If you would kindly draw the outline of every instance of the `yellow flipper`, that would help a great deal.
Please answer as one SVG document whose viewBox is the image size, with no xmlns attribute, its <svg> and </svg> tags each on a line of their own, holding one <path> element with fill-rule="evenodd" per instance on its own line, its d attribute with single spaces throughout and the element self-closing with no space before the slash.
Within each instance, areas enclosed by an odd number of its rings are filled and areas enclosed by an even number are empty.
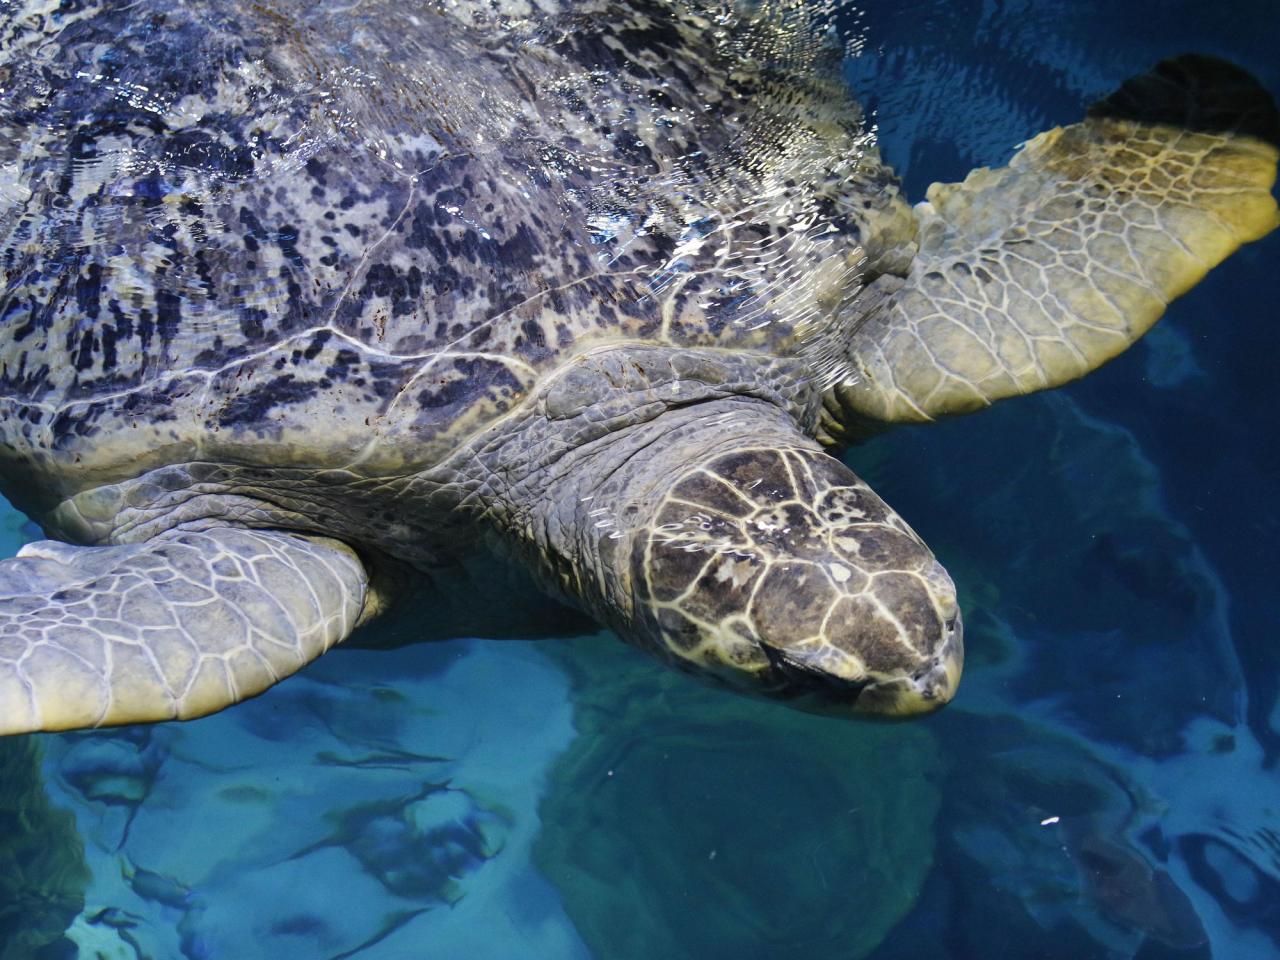
<svg viewBox="0 0 1280 960">
<path fill-rule="evenodd" d="M 1146 332 L 1173 301 L 1243 243 L 1258 239 L 1280 224 L 1272 189 L 1276 178 L 1280 123 L 1270 96 L 1243 70 L 1213 58 L 1186 56 L 1161 64 L 1092 108 L 1084 122 L 1044 132 L 1025 144 L 1005 168 L 975 170 L 960 184 L 934 184 L 917 210 L 920 249 L 906 278 L 880 277 L 864 295 L 866 304 L 879 303 L 854 337 L 851 349 L 854 376 L 837 389 L 837 401 L 848 419 L 875 423 L 918 422 L 979 409 L 1001 398 L 1052 387 L 1079 377 L 1115 356 Z"/>
<path fill-rule="evenodd" d="M 253 696 L 304 666 L 348 635 L 363 613 L 367 592 L 367 573 L 352 550 L 335 541 L 273 531 L 217 526 L 200 532 L 172 531 L 143 544 L 81 547 L 49 541 L 28 544 L 15 558 L 0 561 L 0 735 L 45 730 L 60 730 L 199 717 Z"/>
</svg>

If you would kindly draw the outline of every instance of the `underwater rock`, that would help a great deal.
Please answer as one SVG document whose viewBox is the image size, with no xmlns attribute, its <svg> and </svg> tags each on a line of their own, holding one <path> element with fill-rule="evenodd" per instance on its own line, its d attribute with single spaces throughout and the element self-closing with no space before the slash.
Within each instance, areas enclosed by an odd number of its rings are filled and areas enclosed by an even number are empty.
<svg viewBox="0 0 1280 960">
<path fill-rule="evenodd" d="M 946 953 L 958 942 L 967 945 L 961 955 L 1066 958 L 1082 960 L 1133 956 L 1138 948 L 1170 949 L 1185 957 L 1209 939 L 1198 912 L 1201 891 L 1167 863 L 1170 841 L 1157 819 L 1159 812 L 1129 769 L 1115 768 L 1091 753 L 1087 744 L 1040 724 L 1009 716 L 984 717 L 956 711 L 938 736 L 942 752 L 949 762 L 941 820 L 950 826 L 939 845 L 933 906 L 943 917 L 909 917 L 875 960 Z M 935 930 L 935 940 L 904 935 L 907 930 Z M 983 918 L 993 915 L 1004 918 L 998 936 Z M 1001 943 L 1018 944 L 1016 955 L 1000 948 Z"/>
<path fill-rule="evenodd" d="M 73 948 L 63 935 L 84 905 L 84 891 L 89 879 L 82 842 L 76 831 L 73 815 L 55 807 L 46 795 L 40 771 L 40 746 L 35 737 L 0 738 L 0 960 L 26 960 L 74 956 Z"/>
<path fill-rule="evenodd" d="M 425 784 L 418 796 L 364 804 L 330 814 L 330 819 L 336 821 L 336 832 L 319 846 L 342 846 L 391 893 L 414 901 L 455 903 L 464 895 L 460 881 L 501 850 L 505 824 L 501 815 L 483 808 L 467 791 L 442 784 Z"/>
<path fill-rule="evenodd" d="M 1131 845 L 1104 833 L 1095 818 L 1081 817 L 1062 819 L 1062 832 L 1070 855 L 1079 867 L 1083 893 L 1100 907 L 1102 914 L 1118 926 L 1140 932 L 1175 950 L 1189 950 L 1206 942 L 1207 936 L 1190 901 L 1165 870 L 1155 868 Z"/>
<path fill-rule="evenodd" d="M 142 727 L 127 727 L 108 736 L 97 734 L 65 734 L 69 748 L 62 754 L 59 770 L 60 777 L 86 800 L 99 802 L 111 806 L 134 807 L 143 801 L 150 792 L 164 760 L 164 753 L 149 730 Z"/>
<path fill-rule="evenodd" d="M 341 650 L 240 708 L 194 722 L 47 737 L 45 775 L 52 797 L 74 811 L 91 872 L 81 913 L 67 933 L 82 957 L 109 960 L 258 958 L 309 960 L 358 954 L 361 960 L 397 960 L 424 955 L 473 960 L 509 960 L 510 943 L 527 944 L 529 957 L 587 960 L 548 883 L 528 863 L 543 772 L 572 739 L 567 678 L 529 643 L 469 644 L 426 644 L 383 652 Z"/>
<path fill-rule="evenodd" d="M 560 891 L 566 909 L 595 956 L 615 960 L 838 957 L 844 960 L 865 956 L 912 906 L 932 863 L 940 760 L 926 727 L 837 722 L 710 688 L 652 665 L 638 653 L 622 653 L 607 637 L 556 646 L 577 679 L 575 695 L 577 738 L 553 770 L 539 811 L 543 827 L 534 848 L 535 863 Z"/>
</svg>

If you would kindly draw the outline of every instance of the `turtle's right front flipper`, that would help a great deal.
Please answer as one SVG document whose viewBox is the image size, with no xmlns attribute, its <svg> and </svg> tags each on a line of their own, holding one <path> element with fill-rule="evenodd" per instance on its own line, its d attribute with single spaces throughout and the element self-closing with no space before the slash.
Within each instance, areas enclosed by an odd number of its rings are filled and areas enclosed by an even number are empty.
<svg viewBox="0 0 1280 960">
<path fill-rule="evenodd" d="M 361 616 L 368 588 L 365 569 L 352 551 L 336 541 L 270 531 L 219 527 L 200 532 L 175 531 L 139 545 L 80 547 L 49 541 L 27 545 L 16 558 L 0 562 L 0 734 L 200 717 L 257 694 L 305 665 L 348 635 Z"/>
<path fill-rule="evenodd" d="M 1272 189 L 1276 176 L 1280 123 L 1272 98 L 1244 71 L 1211 57 L 1185 56 L 1161 64 L 1093 107 L 1085 121 L 1031 139 L 1004 168 L 974 170 L 962 184 L 934 184 L 917 210 L 920 249 L 906 278 L 880 277 L 862 297 L 865 321 L 854 334 L 850 349 L 853 375 L 831 398 L 832 414 L 855 431 L 879 423 L 919 422 L 985 407 L 996 400 L 1063 384 L 1098 367 L 1137 340 L 1163 313 L 1167 305 L 1242 244 L 1260 238 L 1280 224 Z"/>
</svg>

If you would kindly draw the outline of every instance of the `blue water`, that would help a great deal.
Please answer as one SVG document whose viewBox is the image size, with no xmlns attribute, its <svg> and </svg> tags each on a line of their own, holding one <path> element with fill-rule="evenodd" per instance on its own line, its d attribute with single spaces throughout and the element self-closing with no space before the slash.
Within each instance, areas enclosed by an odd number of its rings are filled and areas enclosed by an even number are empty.
<svg viewBox="0 0 1280 960">
<path fill-rule="evenodd" d="M 199 722 L 9 742 L 0 807 L 0 958 L 40 957 L 361 959 L 570 958 L 1050 960 L 1280 957 L 1280 562 L 1280 444 L 1274 427 L 1280 235 L 1242 250 L 1181 301 L 1150 337 L 1092 377 L 1055 393 L 1006 403 L 975 417 L 884 436 L 847 458 L 929 543 L 956 578 L 966 615 L 968 666 L 958 699 L 942 713 L 908 725 L 857 724 L 805 716 L 707 688 L 664 670 L 605 636 L 531 642 L 461 641 L 384 650 L 339 650 L 257 700 Z M 1280 94 L 1280 14 L 1273 3 L 978 1 L 868 4 L 859 26 L 867 45 L 846 73 L 874 114 L 884 151 L 916 198 L 932 179 L 955 180 L 1041 129 L 1077 118 L 1089 101 L 1162 57 L 1191 49 L 1235 59 Z M 9 512 L 1 523 L 8 553 L 31 533 Z"/>
</svg>

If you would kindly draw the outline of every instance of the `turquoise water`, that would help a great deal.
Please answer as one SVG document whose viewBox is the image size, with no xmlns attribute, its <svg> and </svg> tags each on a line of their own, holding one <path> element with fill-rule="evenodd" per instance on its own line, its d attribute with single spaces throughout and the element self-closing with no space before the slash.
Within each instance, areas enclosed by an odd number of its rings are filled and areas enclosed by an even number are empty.
<svg viewBox="0 0 1280 960">
<path fill-rule="evenodd" d="M 525 642 L 476 639 L 382 651 L 339 649 L 257 700 L 197 723 L 8 740 L 2 770 L 0 957 L 376 959 L 862 958 L 1206 958 L 1253 960 L 1280 957 L 1280 648 L 1276 643 L 1280 474 L 1274 396 L 1280 236 L 1241 251 L 1180 302 L 1153 335 L 1093 377 L 1054 394 L 1005 403 L 978 417 L 887 435 L 847 458 L 913 525 L 956 577 L 966 614 L 968 667 L 957 702 L 912 725 L 869 725 L 814 718 L 697 685 L 603 636 Z M 1164 56 L 1191 49 L 1233 58 L 1280 93 L 1280 19 L 1272 4 L 994 2 L 866 5 L 864 54 L 846 72 L 874 113 L 884 150 L 917 198 L 931 179 L 956 180 L 1042 128 L 1075 119 L 1089 101 Z M 7 553 L 29 535 L 11 512 L 3 518 Z"/>
</svg>

